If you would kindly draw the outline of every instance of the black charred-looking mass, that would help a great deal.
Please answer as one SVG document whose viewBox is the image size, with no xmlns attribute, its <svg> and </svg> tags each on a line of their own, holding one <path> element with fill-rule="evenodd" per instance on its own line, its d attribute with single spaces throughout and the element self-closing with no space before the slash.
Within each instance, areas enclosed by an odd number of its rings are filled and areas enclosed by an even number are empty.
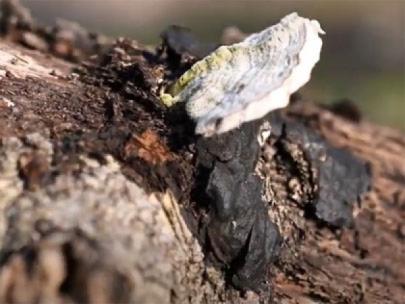
<svg viewBox="0 0 405 304">
<path fill-rule="evenodd" d="M 162 41 L 162 45 L 167 48 L 168 53 L 169 51 L 169 56 L 174 57 L 179 57 L 177 58 L 180 62 L 182 56 L 190 56 L 196 59 L 201 59 L 203 58 L 216 49 L 218 45 L 213 43 L 203 43 L 187 28 L 175 25 L 172 25 L 165 29 L 161 34 Z"/>
<path fill-rule="evenodd" d="M 242 128 L 209 138 L 200 138 L 197 143 L 199 172 L 206 177 L 206 183 L 203 187 L 208 206 L 209 220 L 205 227 L 209 245 L 216 259 L 228 266 L 232 282 L 237 287 L 247 289 L 257 289 L 267 272 L 267 266 L 277 251 L 280 241 L 279 233 L 275 225 L 270 221 L 265 204 L 261 198 L 262 182 L 254 173 L 260 150 L 257 138 L 259 124 L 255 122 L 246 124 Z"/>
<path fill-rule="evenodd" d="M 314 131 L 298 121 L 287 120 L 280 117 L 279 113 L 273 113 L 271 119 L 273 130 L 272 136 L 277 138 L 277 145 L 280 153 L 285 155 L 280 159 L 292 162 L 295 167 L 294 171 L 302 183 L 301 189 L 309 189 L 305 208 L 310 216 L 314 216 L 322 222 L 334 227 L 350 226 L 353 221 L 353 206 L 370 187 L 371 181 L 371 175 L 368 165 L 356 157 L 347 150 L 333 147 Z"/>
<path fill-rule="evenodd" d="M 234 286 L 244 289 L 259 289 L 266 275 L 268 265 L 278 252 L 281 240 L 278 229 L 269 219 L 268 208 L 262 199 L 262 180 L 254 173 L 261 149 L 257 140 L 260 125 L 263 121 L 246 123 L 240 128 L 208 138 L 199 138 L 196 145 L 198 171 L 197 182 L 200 193 L 196 199 L 200 206 L 205 206 L 208 212 L 208 219 L 202 223 L 208 256 L 226 266 L 227 272 Z M 330 227 L 351 226 L 353 206 L 370 186 L 370 174 L 368 166 L 348 151 L 330 146 L 319 134 L 307 127 L 297 119 L 288 119 L 276 111 L 267 117 L 272 126 L 271 142 L 276 152 L 274 158 L 270 161 L 278 162 L 290 178 L 299 181 L 299 196 L 294 196 L 291 190 L 285 185 L 290 199 L 297 202 L 310 218 Z"/>
</svg>

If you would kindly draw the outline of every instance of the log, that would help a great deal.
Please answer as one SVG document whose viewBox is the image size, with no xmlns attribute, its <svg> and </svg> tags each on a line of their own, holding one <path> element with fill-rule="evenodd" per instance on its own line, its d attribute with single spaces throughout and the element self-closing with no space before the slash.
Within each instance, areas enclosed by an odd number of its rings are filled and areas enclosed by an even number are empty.
<svg viewBox="0 0 405 304">
<path fill-rule="evenodd" d="M 294 303 L 402 303 L 405 296 L 404 242 L 405 170 L 405 136 L 401 132 L 369 123 L 297 98 L 290 107 L 264 118 L 273 125 L 272 134 L 261 148 L 255 170 L 263 185 L 264 212 L 279 231 L 281 248 L 271 264 L 266 264 L 260 288 L 244 288 L 233 283 L 233 265 L 215 257 L 215 231 L 209 204 L 201 196 L 199 185 L 205 182 L 198 165 L 201 160 L 198 141 L 193 134 L 191 122 L 184 119 L 180 109 L 169 111 L 162 106 L 157 95 L 162 82 L 171 80 L 195 60 L 192 55 L 153 52 L 134 41 L 122 39 L 98 49 L 96 57 L 90 58 L 70 41 L 71 52 L 55 52 L 56 38 L 51 39 L 36 27 L 17 27 L 0 42 L 0 302 L 5 303 Z M 343 214 L 344 224 L 329 221 L 313 210 L 320 205 L 310 205 L 320 194 L 323 181 L 305 180 L 305 158 L 307 140 L 294 131 L 296 124 L 311 138 L 331 151 L 344 151 L 371 169 L 371 180 L 364 171 L 355 178 L 333 175 L 331 180 L 345 185 L 359 179 L 371 188 L 347 209 L 351 214 Z M 40 50 L 28 48 L 23 34 L 31 33 L 43 42 Z M 282 127 L 277 131 L 280 119 Z"/>
</svg>

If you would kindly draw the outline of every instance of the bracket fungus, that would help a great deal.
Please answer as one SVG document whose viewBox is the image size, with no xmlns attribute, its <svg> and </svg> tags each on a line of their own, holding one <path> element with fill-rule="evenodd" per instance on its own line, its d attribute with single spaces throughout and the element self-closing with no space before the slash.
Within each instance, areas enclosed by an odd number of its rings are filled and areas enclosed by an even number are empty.
<svg viewBox="0 0 405 304">
<path fill-rule="evenodd" d="M 197 192 L 204 195 L 195 198 L 208 206 L 209 221 L 203 225 L 211 250 L 209 254 L 213 260 L 226 265 L 227 272 L 234 286 L 243 289 L 259 289 L 266 273 L 266 267 L 277 254 L 280 247 L 281 239 L 278 229 L 267 215 L 266 205 L 261 196 L 262 182 L 255 172 L 261 148 L 270 134 L 269 122 L 258 120 L 269 112 L 287 106 L 291 95 L 309 80 L 312 69 L 319 59 L 322 42 L 319 36 L 322 31 L 317 21 L 299 17 L 295 12 L 282 19 L 279 23 L 260 32 L 251 35 L 241 42 L 228 46 L 222 46 L 212 53 L 196 63 L 187 71 L 161 96 L 162 102 L 169 107 L 177 103 L 184 104 L 187 115 L 196 122 L 195 133 L 204 135 L 197 139 L 197 162 L 200 175 Z"/>
<path fill-rule="evenodd" d="M 228 46 L 221 46 L 212 53 L 196 63 L 177 80 L 166 92 L 161 94 L 162 102 L 168 106 L 184 101 L 187 114 L 196 122 L 195 133 L 210 136 L 228 131 L 239 126 L 243 123 L 261 118 L 269 112 L 287 105 L 291 94 L 309 81 L 312 68 L 319 61 L 322 41 L 318 35 L 323 33 L 318 21 L 300 17 L 296 12 L 283 17 L 279 23 L 249 36 L 241 42 Z"/>
<path fill-rule="evenodd" d="M 194 197 L 201 205 L 206 206 L 207 217 L 201 226 L 204 241 L 208 243 L 208 258 L 222 266 L 233 285 L 237 288 L 259 290 L 266 276 L 266 268 L 279 253 L 283 238 L 278 226 L 268 217 L 267 202 L 262 198 L 263 180 L 257 176 L 255 169 L 267 139 L 271 138 L 275 155 L 271 161 L 279 168 L 285 168 L 284 176 L 298 183 L 302 193 L 298 196 L 290 196 L 309 217 L 332 228 L 351 225 L 353 206 L 368 188 L 370 183 L 369 172 L 366 165 L 347 151 L 332 147 L 320 136 L 300 123 L 292 123 L 278 111 L 270 112 L 288 105 L 291 94 L 309 81 L 313 67 L 319 61 L 322 41 L 319 35 L 323 33 L 318 21 L 304 18 L 292 13 L 281 19 L 280 23 L 245 38 L 242 42 L 227 46 L 221 46 L 209 55 L 197 62 L 161 95 L 162 102 L 169 107 L 177 103 L 184 104 L 186 113 L 196 124 L 195 133 L 204 135 L 196 139 L 198 174 Z M 284 184 L 273 181 L 274 186 L 294 194 L 295 190 L 287 188 L 293 183 Z M 279 201 L 277 194 L 270 200 Z"/>
</svg>

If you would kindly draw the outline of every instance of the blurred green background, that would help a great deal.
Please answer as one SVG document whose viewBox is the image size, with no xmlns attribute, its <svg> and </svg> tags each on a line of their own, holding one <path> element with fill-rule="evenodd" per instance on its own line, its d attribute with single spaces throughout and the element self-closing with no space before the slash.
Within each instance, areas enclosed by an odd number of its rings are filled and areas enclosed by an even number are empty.
<svg viewBox="0 0 405 304">
<path fill-rule="evenodd" d="M 330 103 L 347 97 L 357 104 L 367 118 L 376 122 L 405 130 L 405 0 L 336 1 L 332 0 L 284 1 L 231 0 L 213 1 L 146 0 L 142 1 L 132 0 L 24 0 L 24 4 L 31 8 L 33 15 L 45 24 L 53 24 L 57 17 L 76 21 L 93 31 L 100 32 L 112 36 L 129 36 L 147 44 L 158 44 L 159 34 L 167 25 L 176 24 L 188 27 L 205 42 L 218 42 L 224 28 L 233 25 L 245 32 L 255 32 L 277 22 L 283 16 L 296 10 L 302 16 L 318 19 L 327 34 L 323 37 L 324 45 L 320 62 L 314 70 L 312 79 L 301 91 L 306 97 L 322 103 Z"/>
</svg>

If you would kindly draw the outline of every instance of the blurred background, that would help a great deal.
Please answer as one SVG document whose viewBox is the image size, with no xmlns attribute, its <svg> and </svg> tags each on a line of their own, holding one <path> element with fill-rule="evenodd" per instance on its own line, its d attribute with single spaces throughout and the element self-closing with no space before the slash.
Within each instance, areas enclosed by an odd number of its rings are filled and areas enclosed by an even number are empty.
<svg viewBox="0 0 405 304">
<path fill-rule="evenodd" d="M 129 36 L 143 43 L 153 45 L 159 43 L 159 33 L 169 25 L 174 24 L 188 27 L 204 42 L 218 42 L 226 26 L 235 26 L 244 32 L 255 32 L 277 22 L 286 14 L 295 11 L 303 16 L 318 19 L 327 34 L 323 37 L 324 45 L 320 62 L 313 72 L 313 78 L 301 91 L 306 97 L 321 103 L 330 103 L 347 98 L 354 102 L 361 109 L 365 117 L 376 122 L 405 130 L 405 0 L 356 0 L 348 1 L 322 0 L 290 1 L 224 0 L 220 1 L 140 0 L 27 0 L 21 2 L 29 7 L 36 18 L 45 24 L 54 24 L 57 17 L 78 22 L 90 30 L 112 36 Z"/>
</svg>

